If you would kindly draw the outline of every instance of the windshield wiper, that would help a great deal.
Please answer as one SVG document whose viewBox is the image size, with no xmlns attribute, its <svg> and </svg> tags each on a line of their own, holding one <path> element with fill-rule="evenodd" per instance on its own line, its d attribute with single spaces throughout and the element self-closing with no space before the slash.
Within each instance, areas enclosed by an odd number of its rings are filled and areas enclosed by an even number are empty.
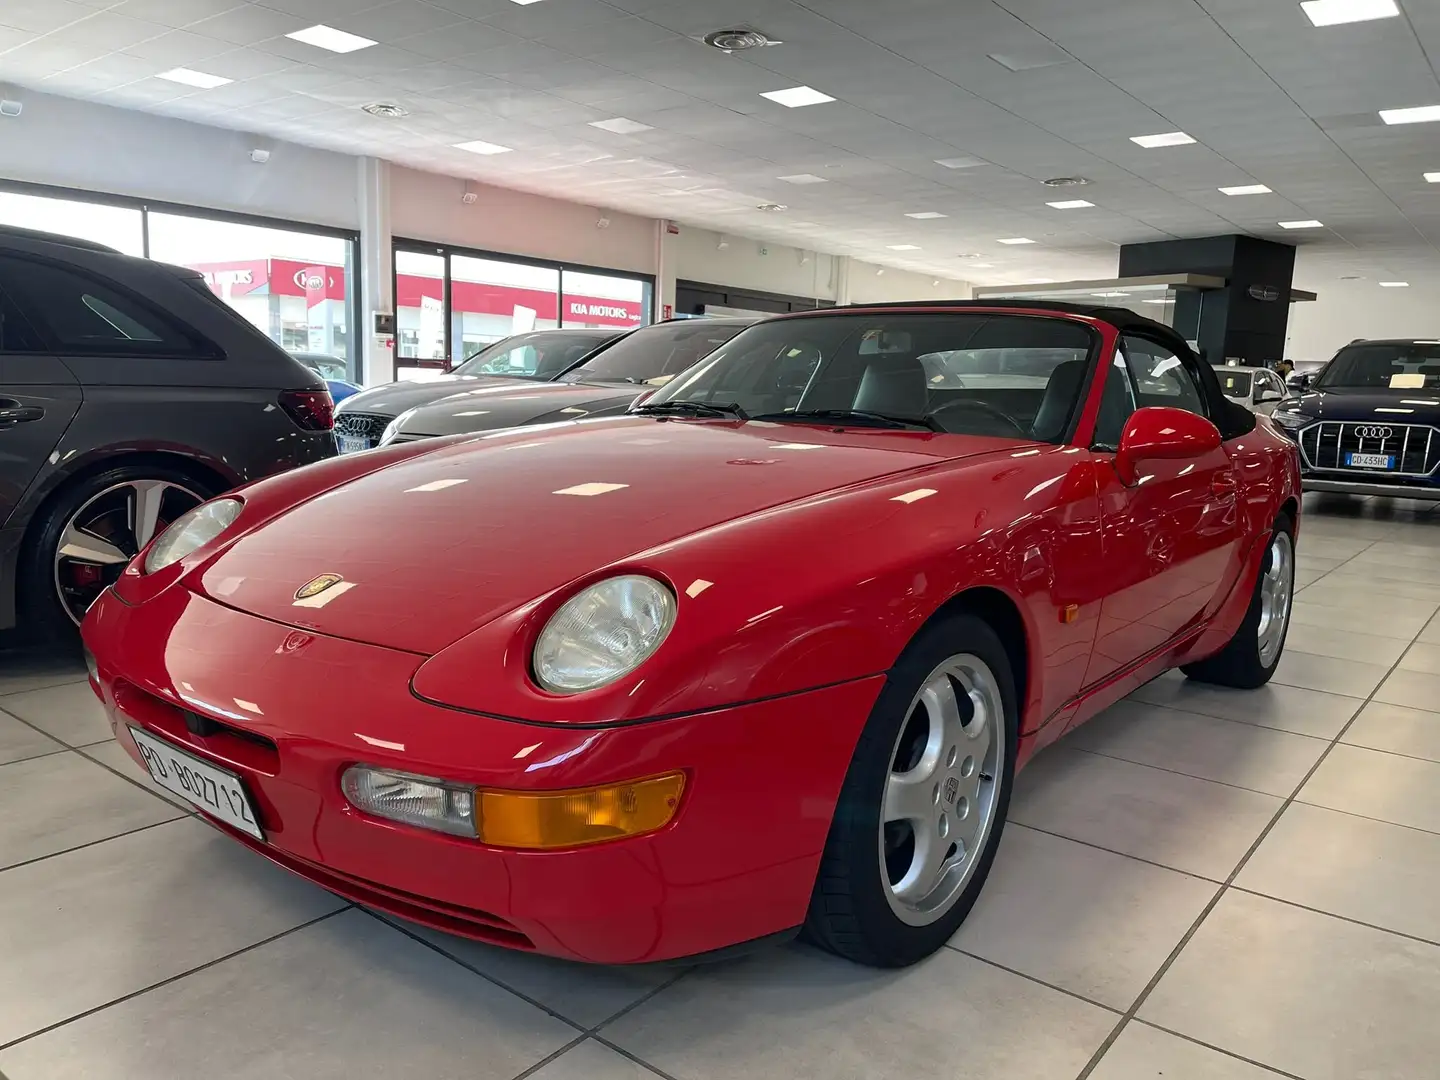
<svg viewBox="0 0 1440 1080">
<path fill-rule="evenodd" d="M 843 409 L 821 409 L 817 410 L 800 410 L 760 415 L 750 418 L 759 421 L 782 422 L 790 421 L 824 423 L 837 423 L 850 426 L 866 426 L 893 429 L 920 429 L 943 433 L 945 429 L 931 416 L 914 418 L 900 417 L 865 410 Z"/>
<path fill-rule="evenodd" d="M 710 403 L 681 400 L 672 400 L 663 402 L 642 404 L 631 410 L 636 413 L 646 415 L 672 415 L 711 418 L 733 417 L 743 421 L 750 418 L 740 405 L 733 403 Z"/>
</svg>

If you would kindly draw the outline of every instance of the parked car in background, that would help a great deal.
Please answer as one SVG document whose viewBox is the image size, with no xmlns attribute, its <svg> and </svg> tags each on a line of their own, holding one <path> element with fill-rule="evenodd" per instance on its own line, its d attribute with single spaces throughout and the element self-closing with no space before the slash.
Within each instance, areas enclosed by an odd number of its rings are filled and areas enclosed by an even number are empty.
<svg viewBox="0 0 1440 1080">
<path fill-rule="evenodd" d="M 205 500 L 237 485 L 335 455 L 332 400 L 324 382 L 211 293 L 199 272 L 125 255 L 93 242 L 0 227 L 0 629 L 22 622 L 26 630 L 47 636 L 72 634 L 91 603 L 158 532 Z"/>
<path fill-rule="evenodd" d="M 347 367 L 345 361 L 326 353 L 293 352 L 290 354 L 324 379 L 333 401 L 337 405 L 347 398 L 361 391 L 362 387 L 349 380 Z"/>
<path fill-rule="evenodd" d="M 336 425 L 340 452 L 346 453 L 373 448 L 389 424 L 402 412 L 440 399 L 465 388 L 493 388 L 506 392 L 556 378 L 626 332 L 615 329 L 580 328 L 540 330 L 510 336 L 480 350 L 451 372 L 419 380 L 404 380 L 370 388 L 348 398 L 343 409 L 337 410 Z"/>
<path fill-rule="evenodd" d="M 725 343 L 756 320 L 750 318 L 724 317 L 669 321 L 635 329 L 596 352 L 549 383 L 516 391 L 512 387 L 488 385 L 457 393 L 399 415 L 383 431 L 379 445 L 431 437 L 541 423 L 577 420 L 622 413 L 649 388 L 659 387 Z"/>
<path fill-rule="evenodd" d="M 1269 415 L 1290 394 L 1278 373 L 1267 368 L 1227 365 L 1215 365 L 1215 372 L 1223 394 L 1230 400 L 1254 412 Z"/>
<path fill-rule="evenodd" d="M 1287 388 L 1293 391 L 1298 391 L 1307 388 L 1311 382 L 1323 370 L 1328 360 L 1300 360 L 1293 363 L 1293 368 L 1286 377 Z"/>
<path fill-rule="evenodd" d="M 1360 341 L 1342 348 L 1300 396 L 1285 402 L 1271 416 L 1299 445 L 1305 490 L 1440 500 L 1440 346 L 1437 340 L 1397 339 Z"/>
<path fill-rule="evenodd" d="M 860 963 L 899 968 L 944 948 L 976 902 L 1002 839 L 1015 775 L 1043 747 L 1170 667 L 1232 689 L 1261 687 L 1280 664 L 1291 610 L 1300 501 L 1296 448 L 1266 421 L 1224 399 L 1213 374 L 1169 328 L 1118 309 L 928 300 L 924 306 L 833 309 L 763 320 L 675 378 L 624 417 L 395 446 L 340 458 L 211 502 L 155 542 L 85 620 L 96 689 L 124 752 L 238 843 L 369 908 L 515 950 L 608 964 L 672 960 L 795 935 Z M 1023 894 L 1055 880 L 1010 878 L 1005 902 L 1034 910 L 1051 902 Z M 962 383 L 931 390 L 936 357 L 960 365 Z"/>
</svg>

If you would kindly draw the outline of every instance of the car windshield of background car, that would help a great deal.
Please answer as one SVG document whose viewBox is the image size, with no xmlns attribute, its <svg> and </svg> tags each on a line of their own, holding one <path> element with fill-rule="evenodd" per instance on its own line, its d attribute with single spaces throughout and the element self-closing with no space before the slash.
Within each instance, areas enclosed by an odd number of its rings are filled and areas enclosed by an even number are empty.
<svg viewBox="0 0 1440 1080">
<path fill-rule="evenodd" d="M 748 416 L 809 422 L 827 413 L 855 412 L 912 423 L 952 433 L 1057 441 L 1067 435 L 1099 335 L 1079 322 L 1060 318 L 969 313 L 942 316 L 901 314 L 810 316 L 757 324 L 644 402 L 651 412 L 669 401 L 740 407 Z"/>
<path fill-rule="evenodd" d="M 454 374 L 465 376 L 497 375 L 538 380 L 551 380 L 604 343 L 596 334 L 567 334 L 562 331 L 543 331 L 535 333 L 517 335 L 501 340 L 477 352 L 455 369 Z"/>
<path fill-rule="evenodd" d="M 327 380 L 346 381 L 348 377 L 345 362 L 340 359 L 323 354 L 307 353 L 291 353 L 308 368 Z"/>
<path fill-rule="evenodd" d="M 1252 395 L 1253 383 L 1253 373 L 1235 368 L 1225 367 L 1215 369 L 1225 396 L 1237 400 L 1249 401 Z"/>
<path fill-rule="evenodd" d="M 1315 386 L 1322 389 L 1440 390 L 1440 341 L 1410 343 L 1371 343 L 1343 348 L 1317 378 Z"/>
<path fill-rule="evenodd" d="M 743 328 L 736 323 L 708 323 L 700 318 L 676 323 L 659 324 L 633 332 L 606 349 L 591 361 L 565 374 L 563 381 L 571 382 L 663 385 L 730 340 Z"/>
</svg>

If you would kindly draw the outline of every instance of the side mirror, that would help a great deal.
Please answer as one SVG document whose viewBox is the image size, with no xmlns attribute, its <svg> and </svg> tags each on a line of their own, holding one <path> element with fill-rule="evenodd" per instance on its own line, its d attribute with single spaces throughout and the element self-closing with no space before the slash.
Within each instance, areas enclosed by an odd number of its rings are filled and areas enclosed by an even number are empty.
<svg viewBox="0 0 1440 1080">
<path fill-rule="evenodd" d="M 1147 460 L 1175 460 L 1199 457 L 1220 447 L 1222 439 L 1218 428 L 1208 420 L 1194 413 L 1170 407 L 1145 407 L 1133 413 L 1124 427 L 1115 460 L 1115 468 L 1122 482 L 1133 487 L 1140 474 L 1140 465 Z"/>
<path fill-rule="evenodd" d="M 1255 400 L 1257 404 L 1262 404 L 1281 401 L 1285 397 L 1282 393 L 1272 388 L 1268 387 L 1259 390 Z"/>
</svg>

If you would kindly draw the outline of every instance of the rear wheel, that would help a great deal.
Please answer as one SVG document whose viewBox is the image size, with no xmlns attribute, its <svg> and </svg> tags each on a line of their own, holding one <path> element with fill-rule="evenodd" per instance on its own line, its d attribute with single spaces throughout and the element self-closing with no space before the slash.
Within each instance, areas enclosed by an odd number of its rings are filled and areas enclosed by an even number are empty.
<svg viewBox="0 0 1440 1080">
<path fill-rule="evenodd" d="M 1005 821 L 1014 766 L 1017 709 L 1012 668 L 1003 644 L 988 624 L 972 615 L 958 615 L 926 629 L 907 650 L 880 696 L 858 744 L 840 796 L 808 914 L 805 933 L 814 943 L 847 958 L 870 966 L 897 967 L 915 963 L 937 950 L 955 933 L 973 905 L 989 871 Z"/>
<path fill-rule="evenodd" d="M 211 497 L 205 487 L 179 471 L 158 466 L 124 466 L 89 477 L 62 492 L 40 521 L 33 523 L 22 582 L 26 629 L 51 639 L 73 637 L 91 603 L 118 578 L 130 560 L 173 520 Z"/>
<path fill-rule="evenodd" d="M 1288 515 L 1282 514 L 1275 524 L 1245 619 L 1230 642 L 1216 655 L 1181 668 L 1188 677 L 1196 680 L 1239 689 L 1255 689 L 1269 682 L 1282 656 L 1293 604 L 1295 564 L 1294 527 Z"/>
</svg>

